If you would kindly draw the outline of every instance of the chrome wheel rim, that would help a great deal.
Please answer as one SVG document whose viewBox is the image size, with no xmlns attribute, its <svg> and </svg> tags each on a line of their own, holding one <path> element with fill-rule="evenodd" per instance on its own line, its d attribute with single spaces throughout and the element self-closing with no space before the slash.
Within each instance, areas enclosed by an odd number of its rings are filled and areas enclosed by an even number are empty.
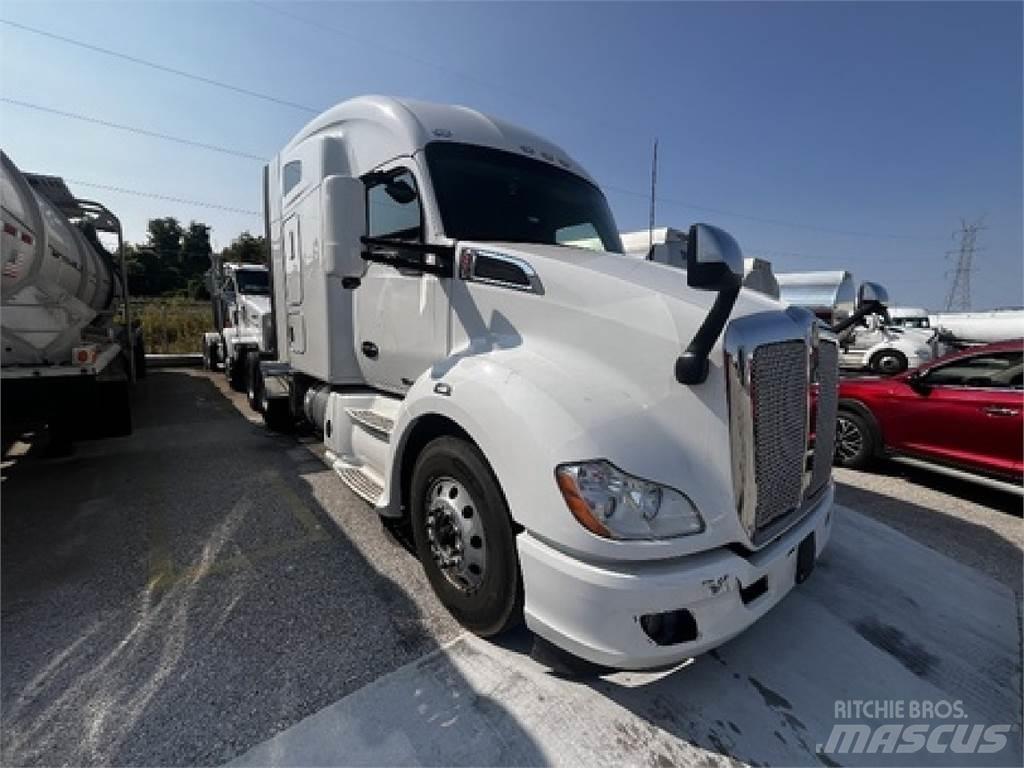
<svg viewBox="0 0 1024 768">
<path fill-rule="evenodd" d="M 478 506 L 466 487 L 456 479 L 449 477 L 441 477 L 434 480 L 428 488 L 426 502 L 426 534 L 431 556 L 447 581 L 461 591 L 470 594 L 478 589 L 484 578 L 486 563 L 486 540 Z"/>
<path fill-rule="evenodd" d="M 864 442 L 864 437 L 857 425 L 849 419 L 838 417 L 837 422 L 836 447 L 836 455 L 840 460 L 849 461 L 859 455 L 863 448 Z"/>
</svg>

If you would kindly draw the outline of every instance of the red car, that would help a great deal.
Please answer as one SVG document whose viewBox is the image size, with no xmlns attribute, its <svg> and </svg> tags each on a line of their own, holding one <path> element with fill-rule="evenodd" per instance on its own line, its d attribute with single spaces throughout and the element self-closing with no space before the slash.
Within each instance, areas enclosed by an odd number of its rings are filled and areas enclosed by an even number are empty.
<svg viewBox="0 0 1024 768">
<path fill-rule="evenodd" d="M 966 471 L 1008 481 L 1020 488 L 1024 472 L 1024 340 L 1014 340 L 976 347 L 945 356 L 917 369 L 891 378 L 845 379 L 840 384 L 835 461 L 836 465 L 854 468 L 864 467 L 878 456 L 904 457 L 913 463 L 926 462 L 938 469 Z"/>
</svg>

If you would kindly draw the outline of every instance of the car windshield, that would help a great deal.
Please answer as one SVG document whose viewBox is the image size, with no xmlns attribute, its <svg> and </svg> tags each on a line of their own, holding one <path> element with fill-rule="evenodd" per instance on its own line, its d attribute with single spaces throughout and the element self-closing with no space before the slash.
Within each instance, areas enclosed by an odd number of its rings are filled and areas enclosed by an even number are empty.
<svg viewBox="0 0 1024 768">
<path fill-rule="evenodd" d="M 621 253 L 622 245 L 605 197 L 598 188 L 583 178 L 548 163 L 489 148 L 449 142 L 437 142 L 427 145 L 425 152 L 446 235 L 455 239 L 533 243 L 588 247 Z"/>
<path fill-rule="evenodd" d="M 268 272 L 261 270 L 239 270 L 235 274 L 239 292 L 243 294 L 252 295 L 269 295 L 270 291 L 269 278 Z"/>
</svg>

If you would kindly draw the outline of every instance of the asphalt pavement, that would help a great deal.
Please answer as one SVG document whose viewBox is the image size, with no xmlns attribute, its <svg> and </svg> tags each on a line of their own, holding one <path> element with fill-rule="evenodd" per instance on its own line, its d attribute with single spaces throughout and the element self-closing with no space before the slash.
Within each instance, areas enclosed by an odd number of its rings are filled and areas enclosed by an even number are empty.
<svg viewBox="0 0 1024 768">
<path fill-rule="evenodd" d="M 438 604 L 413 557 L 382 530 L 379 519 L 320 462 L 315 444 L 270 434 L 218 374 L 177 370 L 151 373 L 136 390 L 136 431 L 129 437 L 79 444 L 73 457 L 54 460 L 39 456 L 40 444 L 18 444 L 3 458 L 0 611 L 0 760 L 3 765 L 214 765 L 236 760 L 246 764 L 712 764 L 1020 764 L 1021 679 L 1018 597 L 1021 557 L 1019 508 L 944 486 L 917 491 L 914 478 L 839 473 L 839 516 L 833 542 L 812 578 L 755 627 L 718 651 L 673 672 L 564 681 L 528 657 L 529 635 L 520 631 L 496 645 L 465 635 Z M 961 699 L 972 722 L 1007 723 L 1013 728 L 1006 749 L 990 755 L 825 755 L 837 699 Z"/>
</svg>

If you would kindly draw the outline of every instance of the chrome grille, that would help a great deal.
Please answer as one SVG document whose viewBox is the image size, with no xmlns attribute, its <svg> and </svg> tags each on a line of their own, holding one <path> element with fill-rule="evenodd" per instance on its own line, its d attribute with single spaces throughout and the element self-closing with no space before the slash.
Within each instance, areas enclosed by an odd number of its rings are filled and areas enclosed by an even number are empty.
<svg viewBox="0 0 1024 768">
<path fill-rule="evenodd" d="M 817 494 L 830 478 L 835 442 L 838 396 L 838 349 L 836 344 L 824 341 L 819 344 L 817 369 L 818 393 L 815 420 L 815 440 L 811 480 L 808 493 L 812 495 Z"/>
<path fill-rule="evenodd" d="M 798 507 L 802 498 L 808 415 L 807 409 L 808 357 L 807 346 L 803 340 L 762 345 L 754 351 L 751 369 L 751 391 L 753 403 L 754 448 L 757 501 L 755 512 L 755 530 L 761 530 Z"/>
<path fill-rule="evenodd" d="M 728 397 L 733 489 L 739 517 L 752 545 L 761 547 L 802 518 L 829 482 L 834 441 L 838 375 L 838 348 L 833 334 L 818 325 L 818 321 L 808 313 L 792 308 L 779 312 L 759 313 L 731 321 L 725 335 L 725 369 Z M 811 398 L 811 381 L 818 382 L 818 396 Z M 819 435 L 811 443 L 812 422 Z M 815 404 L 817 417 L 809 410 Z"/>
</svg>

